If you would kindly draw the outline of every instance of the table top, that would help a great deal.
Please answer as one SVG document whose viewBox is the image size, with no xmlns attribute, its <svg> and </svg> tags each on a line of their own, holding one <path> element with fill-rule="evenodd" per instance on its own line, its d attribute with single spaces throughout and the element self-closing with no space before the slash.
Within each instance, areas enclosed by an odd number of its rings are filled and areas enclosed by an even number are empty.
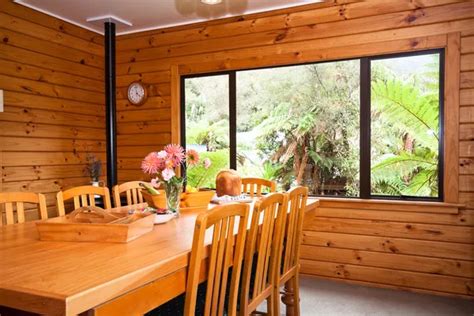
<svg viewBox="0 0 474 316">
<path fill-rule="evenodd" d="M 165 224 L 156 225 L 152 231 L 131 242 L 122 244 L 114 243 L 40 241 L 34 222 L 30 222 L 0 227 L 0 304 L 18 308 L 23 306 L 11 306 L 11 299 L 20 295 L 30 304 L 48 305 L 49 310 L 56 310 L 58 314 L 78 314 L 134 289 L 167 275 L 187 266 L 191 247 L 196 216 L 207 209 L 196 209 L 189 211 L 183 210 L 180 217 L 172 220 Z M 319 202 L 314 199 L 308 199 L 308 209 L 312 208 Z M 143 204 L 120 208 L 126 210 L 145 206 Z"/>
</svg>

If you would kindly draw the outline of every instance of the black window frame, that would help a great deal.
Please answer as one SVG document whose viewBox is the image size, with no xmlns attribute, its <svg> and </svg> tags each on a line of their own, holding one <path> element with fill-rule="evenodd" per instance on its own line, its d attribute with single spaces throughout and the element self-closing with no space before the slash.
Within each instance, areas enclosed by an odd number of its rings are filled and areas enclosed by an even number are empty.
<svg viewBox="0 0 474 316">
<path fill-rule="evenodd" d="M 262 69 L 270 69 L 295 66 L 320 64 L 341 61 L 356 60 L 360 61 L 360 140 L 359 170 L 360 176 L 359 196 L 353 197 L 345 196 L 325 195 L 320 197 L 329 197 L 353 199 L 368 199 L 440 202 L 444 201 L 444 98 L 445 84 L 444 80 L 445 74 L 445 48 L 440 48 L 408 52 L 385 54 L 363 57 L 319 61 L 315 62 L 250 68 L 186 75 L 180 76 L 180 121 L 181 145 L 186 149 L 186 142 L 185 83 L 186 79 L 227 75 L 229 80 L 229 153 L 230 168 L 237 170 L 237 83 L 236 76 L 237 72 Z M 399 195 L 397 196 L 372 194 L 371 189 L 371 61 L 376 60 L 423 55 L 439 54 L 439 125 L 438 160 L 438 197 L 423 197 Z M 317 197 L 321 195 L 311 195 Z M 186 171 L 182 170 L 184 175 Z"/>
</svg>

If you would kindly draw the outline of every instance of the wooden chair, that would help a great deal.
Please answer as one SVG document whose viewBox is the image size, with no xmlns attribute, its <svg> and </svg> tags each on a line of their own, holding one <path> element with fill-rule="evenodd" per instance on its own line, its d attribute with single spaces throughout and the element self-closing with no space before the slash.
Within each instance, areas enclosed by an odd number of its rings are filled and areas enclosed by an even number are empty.
<svg viewBox="0 0 474 316">
<path fill-rule="evenodd" d="M 45 195 L 39 193 L 25 192 L 5 192 L 0 194 L 0 204 L 5 204 L 6 221 L 6 225 L 15 224 L 14 208 L 14 204 L 16 204 L 17 222 L 21 223 L 25 222 L 25 218 L 24 203 L 28 203 L 37 204 L 39 213 L 41 219 L 47 219 L 48 217 Z M 0 212 L 0 225 L 3 225 L 3 216 Z"/>
<path fill-rule="evenodd" d="M 57 204 L 59 216 L 65 216 L 65 208 L 64 201 L 74 198 L 74 209 L 76 209 L 85 206 L 95 206 L 95 195 L 100 195 L 103 199 L 105 208 L 112 208 L 111 203 L 109 191 L 108 187 L 83 186 L 79 186 L 63 191 L 59 191 L 57 194 Z"/>
<path fill-rule="evenodd" d="M 115 207 L 121 207 L 121 200 L 120 195 L 126 191 L 127 205 L 131 205 L 141 203 L 145 202 L 144 201 L 141 191 L 142 187 L 140 185 L 141 181 L 129 181 L 131 182 L 126 182 L 119 185 L 115 185 L 112 190 L 113 192 L 114 203 Z"/>
<path fill-rule="evenodd" d="M 202 260 L 204 259 L 206 231 L 212 227 L 212 239 L 209 253 L 207 286 L 205 298 L 204 315 L 224 315 L 226 292 L 229 288 L 229 298 L 227 315 L 235 316 L 237 312 L 237 302 L 241 270 L 244 253 L 245 242 L 249 212 L 249 206 L 245 204 L 232 204 L 216 207 L 208 212 L 202 213 L 198 216 L 196 221 L 186 288 L 186 294 L 184 316 L 190 316 L 195 314 L 198 286 Z M 228 281 L 229 269 L 232 265 L 230 287 L 228 287 Z M 235 231 L 236 219 L 238 219 L 238 231 L 235 237 Z"/>
<path fill-rule="evenodd" d="M 286 217 L 282 248 L 279 252 L 279 256 L 282 260 L 278 265 L 280 268 L 277 273 L 275 282 L 274 295 L 279 298 L 281 286 L 285 286 L 285 291 L 281 294 L 284 294 L 282 298 L 287 307 L 292 305 L 292 311 L 287 311 L 287 315 L 300 315 L 299 300 L 299 275 L 300 265 L 299 261 L 300 247 L 302 239 L 302 233 L 303 223 L 308 194 L 308 188 L 300 186 L 288 191 L 288 211 Z M 279 299 L 275 299 L 274 311 L 276 315 L 280 315 L 280 304 Z"/>
<path fill-rule="evenodd" d="M 275 296 L 274 283 L 278 269 L 278 265 L 281 261 L 278 257 L 278 253 L 281 248 L 282 238 L 288 198 L 286 194 L 280 193 L 271 193 L 256 203 L 252 216 L 245 252 L 244 265 L 242 277 L 242 284 L 240 296 L 240 315 L 249 315 L 255 312 L 258 306 L 267 299 L 267 311 L 269 315 L 276 315 L 273 310 L 275 302 L 279 297 Z"/>
<path fill-rule="evenodd" d="M 276 192 L 276 182 L 269 180 L 268 180 L 261 178 L 242 178 L 242 192 L 245 193 L 249 194 L 251 197 L 256 196 L 262 196 L 262 191 L 266 189 L 266 187 L 269 191 L 269 193 Z"/>
</svg>

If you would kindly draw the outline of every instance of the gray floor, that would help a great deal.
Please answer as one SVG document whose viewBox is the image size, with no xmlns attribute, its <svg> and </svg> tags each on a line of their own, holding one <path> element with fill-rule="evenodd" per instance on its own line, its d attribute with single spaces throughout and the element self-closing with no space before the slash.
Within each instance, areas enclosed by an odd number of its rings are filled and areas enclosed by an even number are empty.
<svg viewBox="0 0 474 316">
<path fill-rule="evenodd" d="M 371 315 L 384 316 L 401 315 L 405 316 L 438 315 L 455 316 L 459 315 L 474 316 L 474 301 L 444 297 L 387 289 L 382 289 L 348 284 L 340 282 L 330 281 L 307 277 L 302 277 L 300 282 L 301 300 L 301 307 L 302 315 L 318 315 L 327 316 L 338 315 L 348 316 L 357 315 Z"/>
</svg>

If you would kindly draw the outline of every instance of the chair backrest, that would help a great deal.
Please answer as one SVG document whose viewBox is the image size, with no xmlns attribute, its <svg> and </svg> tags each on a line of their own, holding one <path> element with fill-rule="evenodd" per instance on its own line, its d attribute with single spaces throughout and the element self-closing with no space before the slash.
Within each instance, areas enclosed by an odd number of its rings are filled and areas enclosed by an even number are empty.
<svg viewBox="0 0 474 316">
<path fill-rule="evenodd" d="M 205 257 L 205 243 L 206 231 L 212 227 L 212 240 L 209 248 L 207 288 L 205 302 L 205 315 L 223 315 L 228 284 L 229 269 L 232 265 L 232 273 L 229 290 L 229 301 L 227 311 L 230 316 L 236 315 L 238 294 L 240 277 L 245 245 L 246 232 L 249 213 L 249 205 L 233 203 L 216 207 L 208 212 L 202 213 L 198 216 L 196 221 L 186 289 L 185 309 L 184 316 L 190 316 L 195 314 L 197 294 L 202 261 Z M 238 224 L 237 236 L 235 234 L 235 229 Z"/>
<path fill-rule="evenodd" d="M 268 189 L 269 193 L 275 192 L 276 190 L 276 182 L 269 180 L 268 180 L 261 178 L 242 178 L 242 192 L 248 194 L 253 197 L 254 196 L 262 196 L 263 191 L 265 191 L 265 189 Z"/>
<path fill-rule="evenodd" d="M 16 209 L 17 218 L 17 222 L 21 223 L 25 222 L 25 218 L 24 203 L 28 203 L 37 204 L 39 213 L 41 219 L 47 219 L 48 217 L 45 195 L 39 193 L 25 192 L 5 192 L 0 194 L 0 204 L 5 204 L 6 225 L 13 224 L 15 223 L 14 209 Z M 0 214 L 0 225 L 3 225 L 3 216 L 4 215 Z"/>
<path fill-rule="evenodd" d="M 271 193 L 256 203 L 251 216 L 252 217 L 246 245 L 242 278 L 242 284 L 240 300 L 240 312 L 244 315 L 248 315 L 254 311 L 264 300 L 270 296 L 273 289 L 273 283 L 276 277 L 277 265 L 280 261 L 278 255 L 281 246 L 288 199 L 287 194 L 281 193 Z"/>
<path fill-rule="evenodd" d="M 122 206 L 120 196 L 124 192 L 126 192 L 127 205 L 131 205 L 141 203 L 145 202 L 144 201 L 141 191 L 142 187 L 139 185 L 144 181 L 129 181 L 131 182 L 126 182 L 119 185 L 115 185 L 112 190 L 113 192 L 114 204 L 116 208 Z"/>
<path fill-rule="evenodd" d="M 288 191 L 288 209 L 286 219 L 286 223 L 284 232 L 283 245 L 280 256 L 283 261 L 279 265 L 281 268 L 281 275 L 277 278 L 280 280 L 293 270 L 297 268 L 299 264 L 299 253 L 302 236 L 302 230 L 304 217 L 308 195 L 308 188 L 306 187 L 298 186 Z"/>
<path fill-rule="evenodd" d="M 100 195 L 103 199 L 105 209 L 111 208 L 111 203 L 109 191 L 108 187 L 84 186 L 79 186 L 63 191 L 59 191 L 57 194 L 57 205 L 59 216 L 65 216 L 65 208 L 64 201 L 74 198 L 74 209 L 76 209 L 85 206 L 95 206 L 95 195 Z"/>
</svg>

